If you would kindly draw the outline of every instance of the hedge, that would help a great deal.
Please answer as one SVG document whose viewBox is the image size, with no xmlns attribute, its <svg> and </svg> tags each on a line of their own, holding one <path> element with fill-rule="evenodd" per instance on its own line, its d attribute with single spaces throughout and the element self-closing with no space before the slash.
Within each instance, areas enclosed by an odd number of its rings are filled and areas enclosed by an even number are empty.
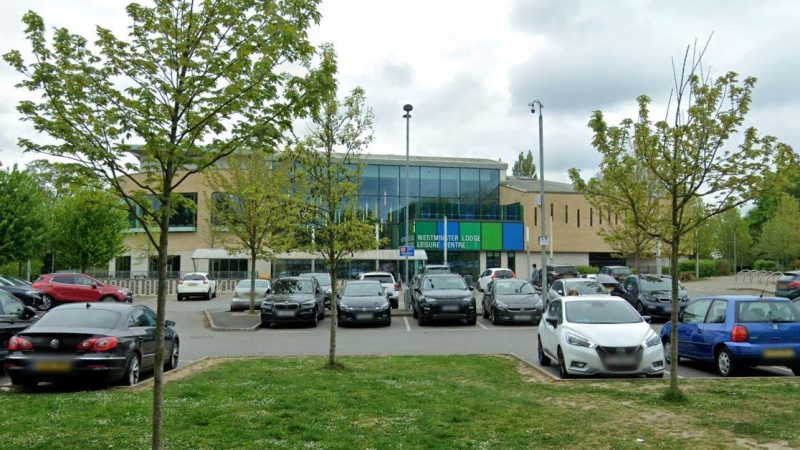
<svg viewBox="0 0 800 450">
<path fill-rule="evenodd" d="M 592 266 L 588 265 L 577 265 L 576 268 L 579 274 L 583 275 L 592 274 L 596 274 L 599 272 L 599 268 L 597 267 Z"/>
<path fill-rule="evenodd" d="M 699 272 L 700 278 L 704 278 L 714 276 L 716 273 L 716 264 L 714 260 L 702 259 L 699 262 Z M 682 274 L 689 274 L 693 279 L 696 269 L 696 260 L 684 260 L 679 262 L 679 274 L 681 274 L 681 278 L 687 276 Z M 669 266 L 662 267 L 662 274 L 670 275 L 670 270 Z"/>
<path fill-rule="evenodd" d="M 761 259 L 759 259 L 753 262 L 753 270 L 759 270 L 774 271 L 778 270 L 778 265 L 777 261 L 773 261 Z"/>
</svg>

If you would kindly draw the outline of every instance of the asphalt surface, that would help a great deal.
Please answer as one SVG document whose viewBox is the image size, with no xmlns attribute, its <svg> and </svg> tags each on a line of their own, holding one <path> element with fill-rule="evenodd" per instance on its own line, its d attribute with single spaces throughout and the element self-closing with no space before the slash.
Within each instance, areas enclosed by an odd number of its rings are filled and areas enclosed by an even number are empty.
<svg viewBox="0 0 800 450">
<path fill-rule="evenodd" d="M 480 317 L 476 326 L 468 326 L 463 323 L 444 323 L 422 327 L 412 317 L 393 317 L 391 327 L 379 327 L 339 328 L 337 334 L 337 355 L 406 354 L 457 354 L 512 353 L 530 363 L 538 366 L 536 351 L 537 327 L 528 325 L 494 325 Z M 206 327 L 203 310 L 224 311 L 228 309 L 230 297 L 221 295 L 215 299 L 178 302 L 173 298 L 167 300 L 167 318 L 174 321 L 181 340 L 181 366 L 207 356 L 250 356 L 327 355 L 330 323 L 328 318 L 320 322 L 318 327 L 285 326 L 248 332 L 212 331 Z M 686 378 L 717 377 L 711 366 L 683 360 L 679 368 L 679 377 Z M 792 376 L 791 370 L 781 367 L 760 367 L 744 372 L 742 376 Z M 710 294 L 709 290 L 720 293 L 719 286 L 694 286 L 686 284 L 693 297 Z M 140 298 L 135 301 L 155 308 L 155 298 Z M 543 367 L 544 371 L 557 378 L 556 367 Z M 10 382 L 7 377 L 1 377 L 0 386 Z M 659 331 L 661 324 L 653 324 L 654 330 Z M 476 291 L 479 306 L 481 294 Z M 729 291 L 725 293 L 747 293 Z"/>
</svg>

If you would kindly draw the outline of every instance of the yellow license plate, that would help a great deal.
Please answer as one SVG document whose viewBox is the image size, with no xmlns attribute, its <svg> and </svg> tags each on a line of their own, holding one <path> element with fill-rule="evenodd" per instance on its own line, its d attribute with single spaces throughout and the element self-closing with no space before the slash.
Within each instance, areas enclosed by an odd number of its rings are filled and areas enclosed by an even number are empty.
<svg viewBox="0 0 800 450">
<path fill-rule="evenodd" d="M 763 354 L 764 358 L 769 359 L 789 359 L 794 358 L 795 354 L 794 350 L 790 349 L 770 349 L 764 351 Z"/>
<path fill-rule="evenodd" d="M 64 373 L 72 371 L 72 364 L 67 361 L 43 361 L 35 363 L 35 371 L 43 373 Z"/>
</svg>

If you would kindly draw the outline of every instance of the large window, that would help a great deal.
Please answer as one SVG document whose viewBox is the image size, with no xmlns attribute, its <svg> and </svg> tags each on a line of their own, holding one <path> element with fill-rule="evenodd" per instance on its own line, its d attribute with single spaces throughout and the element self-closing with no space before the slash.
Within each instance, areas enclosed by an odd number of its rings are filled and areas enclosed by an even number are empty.
<svg viewBox="0 0 800 450">
<path fill-rule="evenodd" d="M 501 267 L 501 252 L 486 252 L 486 268 L 497 268 Z"/>
<path fill-rule="evenodd" d="M 197 223 L 197 193 L 181 193 L 177 195 L 185 197 L 180 201 L 180 205 L 176 206 L 173 214 L 170 218 L 169 223 L 170 231 L 196 231 Z M 131 228 L 140 228 L 142 227 L 137 218 L 142 216 L 141 209 L 137 206 L 134 211 L 129 212 L 129 224 Z M 154 209 L 158 210 L 160 205 L 157 199 L 152 196 L 148 196 Z"/>
<path fill-rule="evenodd" d="M 180 278 L 180 255 L 168 255 L 167 262 L 167 278 Z M 148 278 L 154 278 L 158 276 L 158 256 L 152 256 L 149 260 L 148 274 Z"/>
<path fill-rule="evenodd" d="M 212 278 L 219 279 L 242 279 L 248 277 L 248 259 L 212 259 L 210 262 L 210 273 Z"/>
<path fill-rule="evenodd" d="M 384 165 L 379 168 L 380 179 L 379 186 L 379 195 L 384 196 L 395 196 L 399 194 L 399 170 L 398 166 L 388 166 Z"/>
<path fill-rule="evenodd" d="M 459 184 L 460 176 L 458 168 L 441 168 L 441 188 L 440 195 L 443 197 L 459 197 Z"/>
<path fill-rule="evenodd" d="M 439 197 L 440 193 L 439 189 L 440 179 L 440 171 L 438 167 L 420 167 L 420 195 L 424 197 Z"/>
<path fill-rule="evenodd" d="M 115 267 L 114 278 L 131 278 L 131 256 L 120 256 L 115 258 Z"/>
<path fill-rule="evenodd" d="M 380 192 L 379 179 L 379 166 L 373 165 L 367 165 L 362 168 L 361 178 L 360 195 L 376 195 Z"/>
<path fill-rule="evenodd" d="M 480 193 L 482 198 L 487 199 L 494 199 L 499 201 L 499 171 L 494 169 L 480 169 Z"/>
<path fill-rule="evenodd" d="M 468 169 L 462 168 L 460 171 L 460 197 L 466 199 L 479 198 L 480 194 L 480 174 L 479 169 Z"/>
<path fill-rule="evenodd" d="M 408 185 L 409 197 L 418 197 L 420 190 L 420 167 L 414 166 L 410 166 L 409 169 Z M 399 188 L 400 196 L 405 196 L 406 175 L 405 166 L 399 166 Z"/>
</svg>

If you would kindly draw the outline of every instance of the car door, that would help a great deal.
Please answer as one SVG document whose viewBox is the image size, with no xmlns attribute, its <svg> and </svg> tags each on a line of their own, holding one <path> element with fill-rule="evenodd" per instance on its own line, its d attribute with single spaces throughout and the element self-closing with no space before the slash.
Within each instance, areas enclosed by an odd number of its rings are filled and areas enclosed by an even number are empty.
<svg viewBox="0 0 800 450">
<path fill-rule="evenodd" d="M 557 354 L 556 350 L 557 346 L 556 329 L 559 320 L 559 315 L 561 300 L 555 300 L 549 304 L 539 325 L 539 333 L 541 340 L 543 349 L 551 358 L 555 358 Z"/>
<path fill-rule="evenodd" d="M 726 339 L 724 338 L 731 334 L 726 324 L 728 313 L 728 300 L 719 299 L 713 300 L 703 323 L 698 325 L 698 339 L 694 341 L 695 351 L 698 358 L 713 360 L 715 356 L 713 350 L 716 343 Z"/>
<path fill-rule="evenodd" d="M 638 300 L 639 291 L 639 287 L 638 280 L 634 277 L 628 277 L 623 283 L 624 298 L 633 306 L 635 306 Z"/>
<path fill-rule="evenodd" d="M 558 299 L 564 295 L 564 282 L 561 280 L 556 280 L 550 287 L 548 291 L 547 299 L 548 303 L 552 302 L 554 300 Z"/>
<path fill-rule="evenodd" d="M 74 285 L 75 299 L 81 301 L 98 301 L 101 296 L 101 291 L 97 282 L 97 281 L 84 276 L 76 275 L 74 278 Z"/>
<path fill-rule="evenodd" d="M 487 288 L 483 296 L 482 304 L 484 311 L 490 311 L 493 303 L 494 293 L 494 283 L 492 280 L 487 286 Z"/>
<path fill-rule="evenodd" d="M 677 332 L 678 344 L 678 355 L 693 358 L 698 358 L 697 345 L 702 339 L 701 325 L 705 320 L 706 315 L 713 299 L 698 299 L 688 305 L 680 315 Z"/>
<path fill-rule="evenodd" d="M 149 368 L 153 367 L 155 355 L 155 341 L 156 321 L 154 317 L 152 321 L 143 308 L 136 308 L 129 317 L 128 324 L 129 329 L 139 340 L 142 359 L 141 363 L 143 368 Z"/>
<path fill-rule="evenodd" d="M 155 336 L 157 328 L 157 318 L 156 313 L 148 308 L 143 308 L 144 314 L 150 324 L 152 324 L 153 348 L 153 358 L 155 358 Z M 170 355 L 171 347 L 174 336 L 173 331 L 169 328 L 165 327 L 164 334 L 164 356 L 165 360 L 161 363 L 169 359 Z"/>
<path fill-rule="evenodd" d="M 56 275 L 52 277 L 50 284 L 50 294 L 56 301 L 75 301 L 76 292 L 74 292 L 74 277 L 71 275 Z"/>
</svg>

